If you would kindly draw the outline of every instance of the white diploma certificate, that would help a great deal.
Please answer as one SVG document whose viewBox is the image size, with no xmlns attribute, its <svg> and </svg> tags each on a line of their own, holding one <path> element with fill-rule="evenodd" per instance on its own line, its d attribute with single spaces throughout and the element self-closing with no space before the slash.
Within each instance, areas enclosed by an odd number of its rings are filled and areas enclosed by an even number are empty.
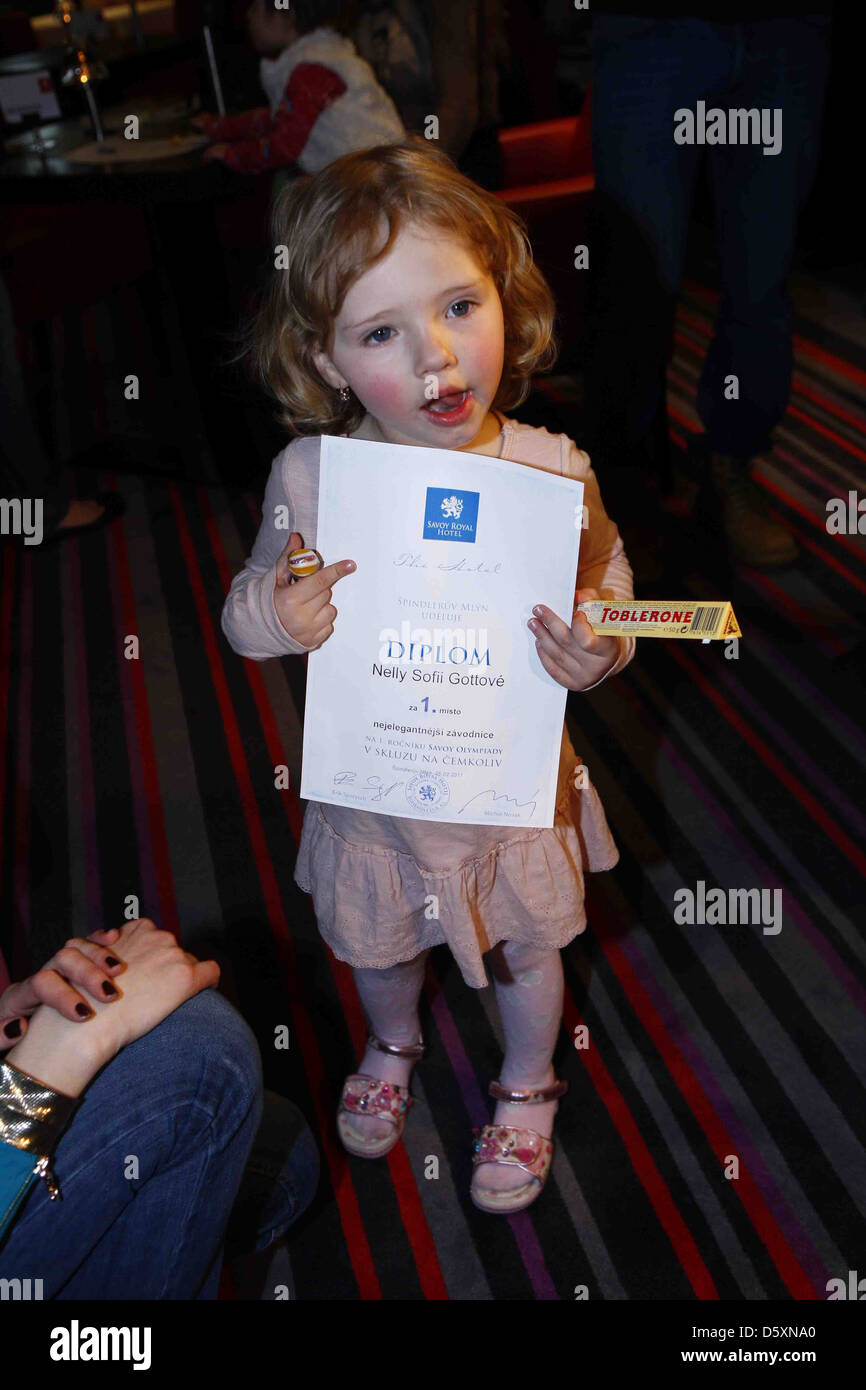
<svg viewBox="0 0 866 1390">
<path fill-rule="evenodd" d="M 321 441 L 317 547 L 326 564 L 352 557 L 358 568 L 336 584 L 332 599 L 338 613 L 331 638 L 309 656 L 302 767 L 301 798 L 393 816 L 442 822 L 537 827 L 553 826 L 566 691 L 543 668 L 527 623 L 540 602 L 571 625 L 583 507 L 583 483 L 528 466 L 468 452 L 403 446 L 326 436 Z"/>
</svg>

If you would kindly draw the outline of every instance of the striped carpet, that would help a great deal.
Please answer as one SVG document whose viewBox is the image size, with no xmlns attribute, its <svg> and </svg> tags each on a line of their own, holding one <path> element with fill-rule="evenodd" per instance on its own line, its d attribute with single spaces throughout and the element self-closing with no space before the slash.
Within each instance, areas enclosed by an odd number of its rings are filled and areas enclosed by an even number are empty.
<svg viewBox="0 0 866 1390">
<path fill-rule="evenodd" d="M 431 955 L 421 1015 L 429 1050 L 412 1081 L 417 1101 L 402 1144 L 379 1164 L 348 1158 L 337 1141 L 332 1117 L 342 1081 L 363 1053 L 364 1024 L 351 973 L 318 939 L 310 901 L 291 880 L 302 814 L 297 795 L 305 667 L 296 660 L 248 663 L 230 651 L 218 628 L 222 600 L 256 533 L 258 496 L 230 488 L 116 474 L 97 479 L 122 491 L 129 507 L 122 526 L 39 554 L 3 547 L 0 611 L 0 903 L 3 949 L 15 977 L 38 965 L 66 936 L 121 922 L 128 895 L 194 952 L 221 960 L 222 986 L 256 1030 L 267 1084 L 301 1106 L 322 1147 L 322 1182 L 314 1207 L 287 1235 L 298 1300 L 574 1300 L 583 1285 L 592 1300 L 825 1299 L 827 1281 L 857 1269 L 866 1243 L 863 873 L 866 869 L 862 676 L 864 538 L 826 533 L 825 501 L 863 485 L 866 438 L 865 341 L 798 316 L 794 392 L 773 453 L 758 464 L 758 480 L 802 544 L 802 562 L 784 574 L 731 573 L 688 519 L 694 484 L 684 446 L 698 428 L 694 390 L 711 330 L 714 294 L 690 281 L 681 296 L 668 399 L 679 474 L 668 517 L 682 557 L 672 597 L 731 597 L 745 635 L 735 661 L 721 644 L 644 643 L 626 675 L 568 705 L 572 736 L 601 794 L 623 858 L 615 871 L 591 880 L 588 931 L 563 952 L 567 1001 L 555 1068 L 571 1084 L 557 1121 L 555 1167 L 543 1198 L 517 1218 L 488 1217 L 469 1203 L 470 1129 L 490 1118 L 487 1082 L 498 1075 L 502 1038 L 492 990 L 469 991 L 445 947 Z M 697 885 L 782 890 L 783 930 L 772 936 L 756 925 L 678 925 L 674 893 Z M 566 428 L 574 394 L 570 379 L 552 378 L 532 397 L 533 421 Z M 288 763 L 293 788 L 275 791 L 274 765 Z M 274 1050 L 274 1029 L 289 1025 L 290 1050 Z M 94 368 L 86 337 L 75 371 Z M 124 658 L 129 636 L 139 638 L 140 659 Z M 572 1045 L 585 1023 L 590 1046 Z"/>
</svg>

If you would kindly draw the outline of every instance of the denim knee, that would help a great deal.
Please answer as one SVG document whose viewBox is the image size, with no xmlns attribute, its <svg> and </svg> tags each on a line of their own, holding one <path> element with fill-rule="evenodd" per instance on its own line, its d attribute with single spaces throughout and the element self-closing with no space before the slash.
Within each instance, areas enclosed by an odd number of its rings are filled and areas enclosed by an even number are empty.
<svg viewBox="0 0 866 1390">
<path fill-rule="evenodd" d="M 260 1052 L 253 1032 L 234 1006 L 215 990 L 209 988 L 183 1003 L 153 1031 L 124 1050 L 127 1064 L 133 1063 L 135 1051 L 146 1046 L 148 1067 L 157 1067 L 182 1083 L 188 1078 L 190 1091 L 219 1110 L 237 1114 L 252 1111 L 257 1125 L 261 1117 L 263 1089 Z"/>
</svg>

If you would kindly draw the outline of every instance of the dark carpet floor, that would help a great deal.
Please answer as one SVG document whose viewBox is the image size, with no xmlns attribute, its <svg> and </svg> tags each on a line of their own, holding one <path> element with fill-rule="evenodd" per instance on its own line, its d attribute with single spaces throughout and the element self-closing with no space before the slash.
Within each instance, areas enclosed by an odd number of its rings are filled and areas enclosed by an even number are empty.
<svg viewBox="0 0 866 1390">
<path fill-rule="evenodd" d="M 825 1299 L 827 1281 L 859 1267 L 866 1238 L 863 874 L 866 868 L 862 678 L 866 544 L 862 536 L 827 534 L 825 501 L 864 487 L 866 452 L 866 336 L 823 314 L 817 290 L 796 323 L 795 388 L 773 452 L 758 463 L 758 480 L 803 547 L 800 563 L 780 574 L 733 570 L 689 517 L 695 482 L 684 444 L 698 428 L 694 389 L 711 330 L 713 293 L 691 281 L 682 293 L 668 390 L 677 485 L 665 511 L 673 560 L 662 597 L 731 597 L 744 634 L 735 660 L 721 644 L 643 642 L 629 671 L 593 694 L 568 699 L 572 737 L 598 787 L 623 858 L 615 870 L 590 882 L 589 929 L 565 950 L 566 1006 L 555 1068 L 571 1085 L 556 1122 L 556 1156 L 548 1189 L 530 1211 L 506 1220 L 477 1212 L 468 1199 L 471 1129 L 491 1116 L 486 1084 L 499 1073 L 502 1034 L 491 990 L 470 991 L 444 946 L 431 955 L 421 1017 L 430 1051 L 414 1073 L 415 1106 L 402 1144 L 381 1164 L 348 1158 L 335 1136 L 334 1113 L 342 1081 L 363 1053 L 364 1024 L 351 973 L 318 938 L 311 902 L 292 882 L 302 808 L 297 798 L 305 670 L 296 658 L 256 665 L 236 657 L 218 630 L 222 600 L 256 533 L 264 457 L 249 491 L 129 472 L 77 473 L 81 494 L 95 481 L 124 493 L 127 517 L 101 534 L 40 553 L 3 547 L 0 613 L 0 942 L 15 977 L 40 964 L 66 936 L 121 922 L 128 896 L 196 953 L 220 959 L 223 985 L 258 1035 L 267 1086 L 295 1100 L 310 1122 L 323 1153 L 320 1194 L 287 1238 L 297 1299 L 573 1299 L 580 1284 L 597 1300 Z M 100 383 L 100 346 L 111 332 L 111 306 L 98 306 L 77 326 L 53 323 L 26 345 L 59 451 L 79 441 L 69 401 L 99 436 L 113 424 L 62 386 L 67 372 Z M 677 924 L 673 894 L 697 885 L 782 891 L 782 928 Z M 532 422 L 566 430 L 580 392 L 569 377 L 542 382 L 529 403 Z M 293 789 L 275 791 L 274 766 L 288 763 Z M 289 1025 L 290 1050 L 274 1050 L 274 1028 Z M 139 637 L 140 660 L 124 659 L 126 636 Z M 588 1025 L 590 1047 L 573 1046 L 577 1025 Z M 438 1179 L 424 1177 L 431 1155 L 439 1159 Z"/>
</svg>

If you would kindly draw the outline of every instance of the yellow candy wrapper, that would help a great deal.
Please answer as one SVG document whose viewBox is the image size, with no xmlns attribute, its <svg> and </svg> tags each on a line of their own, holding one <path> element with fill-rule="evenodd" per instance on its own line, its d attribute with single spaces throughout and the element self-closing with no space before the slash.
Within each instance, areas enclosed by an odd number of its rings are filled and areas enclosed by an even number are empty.
<svg viewBox="0 0 866 1390">
<path fill-rule="evenodd" d="M 581 603 L 576 610 L 584 613 L 594 633 L 602 635 L 699 639 L 705 642 L 742 636 L 730 602 L 704 602 L 692 600 L 644 600 L 636 601 L 598 600 Z"/>
<path fill-rule="evenodd" d="M 298 577 L 304 577 L 316 573 L 323 565 L 322 558 L 316 550 L 308 548 L 291 551 L 286 560 L 287 566 L 293 576 Z"/>
</svg>

